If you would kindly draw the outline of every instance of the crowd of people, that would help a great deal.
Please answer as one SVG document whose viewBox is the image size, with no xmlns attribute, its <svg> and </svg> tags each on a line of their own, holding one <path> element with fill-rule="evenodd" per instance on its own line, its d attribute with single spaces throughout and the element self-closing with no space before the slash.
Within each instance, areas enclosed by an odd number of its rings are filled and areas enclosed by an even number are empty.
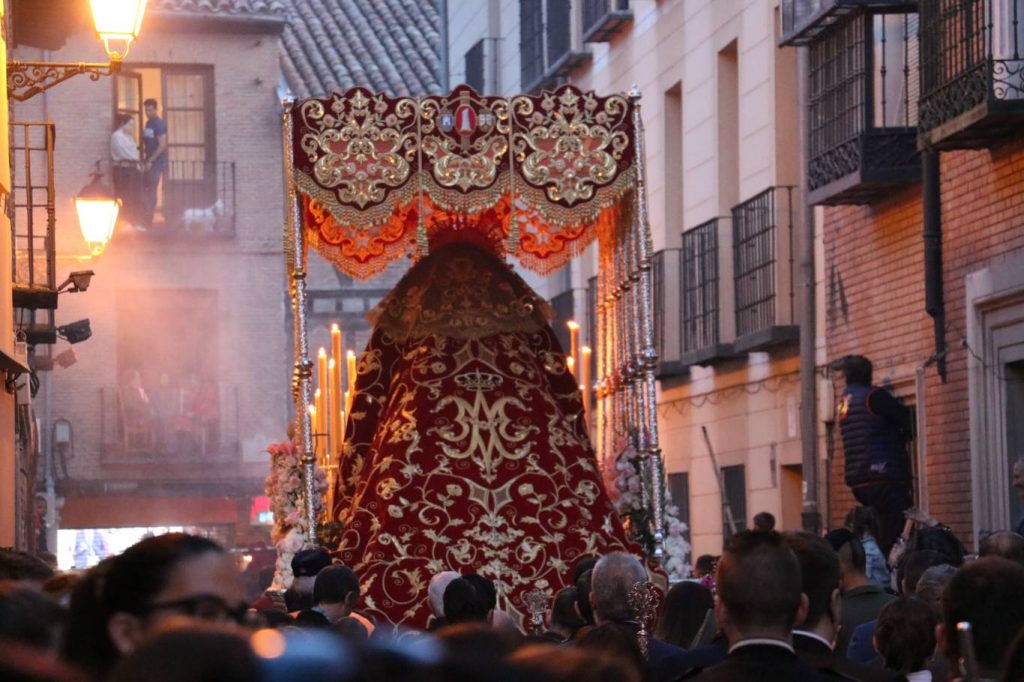
<svg viewBox="0 0 1024 682">
<path fill-rule="evenodd" d="M 638 612 L 632 593 L 651 580 L 650 569 L 637 557 L 623 551 L 579 560 L 551 600 L 539 626 L 524 609 L 501 604 L 494 582 L 479 573 L 438 572 L 423 591 L 432 616 L 426 630 L 396 628 L 367 616 L 359 575 L 318 548 L 300 551 L 293 560 L 294 583 L 284 595 L 268 591 L 252 602 L 232 555 L 210 539 L 179 533 L 147 538 L 88 571 L 60 573 L 33 556 L 7 549 L 0 557 L 0 680 L 222 680 L 483 680 L 668 682 L 674 680 L 924 680 L 1024 680 L 1024 537 L 1007 530 L 984 537 L 971 557 L 948 529 L 932 521 L 909 521 L 887 559 L 873 560 L 877 519 L 870 509 L 857 508 L 847 524 L 820 537 L 806 532 L 776 532 L 767 518 L 728 539 L 720 556 L 703 555 L 696 560 L 693 579 L 673 584 L 654 607 Z"/>
</svg>

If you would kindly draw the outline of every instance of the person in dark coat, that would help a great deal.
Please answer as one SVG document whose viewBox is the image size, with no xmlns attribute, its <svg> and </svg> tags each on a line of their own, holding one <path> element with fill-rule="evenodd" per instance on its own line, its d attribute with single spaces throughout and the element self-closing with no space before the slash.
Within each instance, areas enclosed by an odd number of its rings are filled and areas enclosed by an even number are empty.
<svg viewBox="0 0 1024 682">
<path fill-rule="evenodd" d="M 845 459 L 845 481 L 860 504 L 874 508 L 880 520 L 878 544 L 886 557 L 904 525 L 904 512 L 913 506 L 912 475 L 907 443 L 913 433 L 909 410 L 888 391 L 872 384 L 873 366 L 865 356 L 850 355 L 840 362 L 846 384 L 837 411 Z"/>
<path fill-rule="evenodd" d="M 838 555 L 824 540 L 809 533 L 797 532 L 785 534 L 786 543 L 795 554 L 800 564 L 802 580 L 802 590 L 808 601 L 807 614 L 802 622 L 798 623 L 793 633 L 793 646 L 801 660 L 822 672 L 833 677 L 869 682 L 895 681 L 899 678 L 880 669 L 858 664 L 836 653 L 835 644 L 839 634 L 841 618 L 841 569 Z"/>
<path fill-rule="evenodd" d="M 795 624 L 804 621 L 808 612 L 808 599 L 802 592 L 800 563 L 778 532 L 743 531 L 729 539 L 717 569 L 717 598 L 715 606 L 717 620 L 730 645 L 727 657 L 721 664 L 705 670 L 692 679 L 704 682 L 729 682 L 743 680 L 808 682 L 831 679 L 798 658 L 793 645 L 793 629 Z"/>
</svg>

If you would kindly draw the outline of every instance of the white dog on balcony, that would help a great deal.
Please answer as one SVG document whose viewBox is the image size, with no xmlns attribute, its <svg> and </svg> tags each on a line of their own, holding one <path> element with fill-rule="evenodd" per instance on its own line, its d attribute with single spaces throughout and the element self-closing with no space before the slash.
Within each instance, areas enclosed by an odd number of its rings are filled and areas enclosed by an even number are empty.
<svg viewBox="0 0 1024 682">
<path fill-rule="evenodd" d="M 223 200 L 219 198 L 211 205 L 204 208 L 193 208 L 185 209 L 182 214 L 182 219 L 183 229 L 187 230 L 204 231 L 213 231 L 217 224 L 219 217 L 225 215 L 225 208 Z"/>
</svg>

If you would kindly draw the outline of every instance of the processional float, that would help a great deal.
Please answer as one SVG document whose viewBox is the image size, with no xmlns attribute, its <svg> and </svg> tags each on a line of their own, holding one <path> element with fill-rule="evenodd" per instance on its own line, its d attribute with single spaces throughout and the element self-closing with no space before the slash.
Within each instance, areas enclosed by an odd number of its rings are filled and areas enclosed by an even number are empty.
<svg viewBox="0 0 1024 682">
<path fill-rule="evenodd" d="M 643 505 L 649 512 L 652 555 L 662 558 L 665 527 L 664 471 L 657 429 L 655 373 L 658 357 L 653 342 L 651 254 L 652 242 L 647 210 L 643 134 L 639 93 L 602 97 L 567 85 L 538 95 L 489 98 L 461 85 L 445 96 L 395 97 L 358 88 L 329 96 L 284 102 L 283 131 L 287 209 L 284 243 L 294 321 L 294 367 L 295 437 L 303 465 L 303 508 L 309 544 L 316 544 L 317 506 L 315 484 L 317 464 L 311 414 L 313 363 L 308 353 L 306 271 L 310 246 L 345 274 L 361 281 L 382 272 L 392 261 L 426 255 L 431 234 L 473 220 L 494 225 L 492 239 L 503 246 L 505 256 L 542 275 L 558 270 L 596 239 L 599 245 L 596 312 L 596 423 L 592 429 L 600 467 L 606 472 L 623 449 L 633 447 L 641 460 Z"/>
</svg>

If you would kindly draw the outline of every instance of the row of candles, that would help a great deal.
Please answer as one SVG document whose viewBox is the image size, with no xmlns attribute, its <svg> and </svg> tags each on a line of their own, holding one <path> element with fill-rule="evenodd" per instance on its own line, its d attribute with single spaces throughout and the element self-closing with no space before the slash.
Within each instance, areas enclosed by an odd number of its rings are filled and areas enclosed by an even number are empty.
<svg viewBox="0 0 1024 682">
<path fill-rule="evenodd" d="M 326 348 L 320 347 L 317 357 L 317 385 L 314 392 L 314 403 L 309 407 L 310 417 L 314 434 L 314 450 L 321 465 L 329 468 L 336 463 L 344 445 L 345 417 L 350 411 L 357 373 L 356 356 L 353 349 L 343 353 L 342 334 L 339 324 L 331 325 L 331 349 L 329 357 Z M 342 361 L 346 364 L 346 389 L 342 391 Z"/>
<path fill-rule="evenodd" d="M 570 320 L 566 323 L 570 333 L 570 352 L 566 359 L 566 366 L 570 373 L 575 377 L 582 395 L 585 421 L 589 429 L 591 422 L 590 416 L 591 404 L 590 396 L 592 387 L 590 378 L 592 349 L 587 346 L 580 346 L 579 339 L 579 325 L 574 320 Z"/>
</svg>

